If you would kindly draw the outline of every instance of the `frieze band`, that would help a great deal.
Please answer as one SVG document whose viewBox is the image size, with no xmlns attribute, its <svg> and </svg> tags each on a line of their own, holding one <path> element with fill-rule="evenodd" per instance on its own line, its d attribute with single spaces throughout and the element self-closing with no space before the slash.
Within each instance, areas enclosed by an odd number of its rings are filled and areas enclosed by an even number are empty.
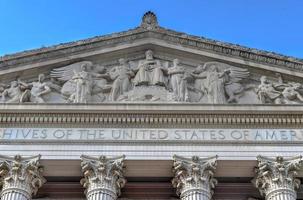
<svg viewBox="0 0 303 200">
<path fill-rule="evenodd" d="M 135 128 L 129 129 L 125 128 L 121 129 L 115 128 L 0 128 L 0 139 L 3 141 L 9 141 L 13 142 L 20 141 L 55 141 L 78 141 L 111 142 L 109 141 L 126 142 L 140 142 L 144 141 L 155 142 L 161 141 L 172 142 L 214 142 L 226 143 L 235 142 L 256 143 L 269 142 L 273 143 L 290 142 L 303 142 L 303 129 L 143 129 Z"/>
</svg>

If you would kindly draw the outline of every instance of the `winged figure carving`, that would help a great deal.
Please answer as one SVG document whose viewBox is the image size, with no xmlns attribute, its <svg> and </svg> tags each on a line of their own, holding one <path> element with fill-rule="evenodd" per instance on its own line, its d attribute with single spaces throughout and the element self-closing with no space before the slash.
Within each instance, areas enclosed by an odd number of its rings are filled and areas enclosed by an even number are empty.
<svg viewBox="0 0 303 200">
<path fill-rule="evenodd" d="M 216 62 L 208 62 L 203 65 L 198 66 L 193 72 L 192 75 L 195 79 L 195 87 L 198 91 L 202 93 L 202 96 L 206 95 L 207 97 L 208 103 L 215 104 L 222 104 L 234 102 L 238 102 L 238 95 L 242 93 L 245 88 L 242 84 L 250 75 L 248 70 L 233 66 L 224 63 Z"/>
<path fill-rule="evenodd" d="M 61 94 L 67 98 L 67 101 L 75 103 L 87 103 L 91 101 L 91 98 L 94 93 L 103 92 L 101 91 L 109 89 L 105 78 L 109 75 L 99 73 L 105 71 L 102 66 L 96 65 L 89 61 L 82 61 L 62 67 L 51 70 L 51 77 L 59 80 L 65 82 L 62 87 Z"/>
</svg>

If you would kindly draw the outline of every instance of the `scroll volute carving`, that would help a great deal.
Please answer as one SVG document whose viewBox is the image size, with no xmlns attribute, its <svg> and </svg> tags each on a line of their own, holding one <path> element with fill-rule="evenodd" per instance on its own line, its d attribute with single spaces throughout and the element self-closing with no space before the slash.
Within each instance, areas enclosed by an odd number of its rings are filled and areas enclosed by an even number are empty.
<svg viewBox="0 0 303 200">
<path fill-rule="evenodd" d="M 298 171 L 302 166 L 302 156 L 296 157 L 289 159 L 282 159 L 284 158 L 279 156 L 275 159 L 272 159 L 260 156 L 258 156 L 258 164 L 255 170 L 256 172 L 256 176 L 253 182 L 260 191 L 261 195 L 265 195 L 269 193 L 273 189 L 282 188 L 286 188 L 290 189 L 294 191 L 299 188 L 300 184 L 300 180 L 296 178 Z"/>
<path fill-rule="evenodd" d="M 101 156 L 98 158 L 82 155 L 81 158 L 82 160 L 81 165 L 84 176 L 84 178 L 80 181 L 84 188 L 86 188 L 85 194 L 89 192 L 92 186 L 95 188 L 108 189 L 114 192 L 118 197 L 121 193 L 121 188 L 123 188 L 126 182 L 126 180 L 123 175 L 124 161 L 125 156 L 123 156 L 112 158 L 106 158 L 105 156 Z"/>
<path fill-rule="evenodd" d="M 14 188 L 19 186 L 23 188 L 19 188 L 27 191 L 29 195 L 35 195 L 40 187 L 46 182 L 45 178 L 42 176 L 43 168 L 40 164 L 40 155 L 32 157 L 23 158 L 19 155 L 17 155 L 13 158 L 4 156 L 0 156 L 0 174 L 1 180 L 0 178 L 1 188 L 7 189 Z"/>
<path fill-rule="evenodd" d="M 215 170 L 217 165 L 217 156 L 204 159 L 202 159 L 194 155 L 191 159 L 178 156 L 174 155 L 174 161 L 173 168 L 174 178 L 172 181 L 173 186 L 177 189 L 177 194 L 182 194 L 183 191 L 187 189 L 191 189 L 208 188 L 212 196 L 213 190 L 218 182 L 214 177 Z"/>
</svg>

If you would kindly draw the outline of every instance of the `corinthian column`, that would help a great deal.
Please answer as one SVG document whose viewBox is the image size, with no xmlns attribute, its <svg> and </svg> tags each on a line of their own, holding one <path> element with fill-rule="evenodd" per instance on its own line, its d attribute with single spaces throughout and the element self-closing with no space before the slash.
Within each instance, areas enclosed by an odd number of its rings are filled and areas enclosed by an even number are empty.
<svg viewBox="0 0 303 200">
<path fill-rule="evenodd" d="M 296 191 L 300 185 L 300 180 L 296 178 L 298 171 L 302 165 L 302 157 L 296 157 L 289 159 L 283 159 L 283 157 L 278 157 L 274 159 L 258 156 L 257 161 L 258 159 L 258 165 L 256 168 L 256 175 L 253 181 L 254 185 L 258 188 L 262 196 L 265 196 L 265 200 L 295 200 L 297 196 Z"/>
<path fill-rule="evenodd" d="M 39 162 L 40 158 L 40 155 L 31 157 L 21 157 L 19 154 L 13 157 L 0 156 L 0 183 L 2 186 L 1 196 L 1 200 L 29 200 L 33 197 L 31 196 L 36 194 L 38 190 L 46 181 L 41 174 L 42 172 L 42 167 Z"/>
<path fill-rule="evenodd" d="M 81 163 L 82 170 L 84 174 L 84 178 L 80 181 L 84 188 L 86 188 L 85 193 L 88 200 L 116 200 L 121 192 L 121 188 L 123 188 L 127 180 L 123 176 L 123 163 L 125 156 L 123 156 L 112 158 L 106 158 L 105 156 L 101 156 L 97 158 L 83 155 L 81 157 L 82 162 Z"/>
<path fill-rule="evenodd" d="M 177 189 L 177 194 L 180 195 L 181 200 L 210 200 L 213 194 L 213 190 L 217 184 L 217 180 L 213 177 L 216 169 L 217 161 L 217 156 L 204 159 L 194 156 L 190 159 L 174 155 L 174 159 L 173 170 L 174 174 L 174 178 L 172 181 L 173 186 Z"/>
</svg>

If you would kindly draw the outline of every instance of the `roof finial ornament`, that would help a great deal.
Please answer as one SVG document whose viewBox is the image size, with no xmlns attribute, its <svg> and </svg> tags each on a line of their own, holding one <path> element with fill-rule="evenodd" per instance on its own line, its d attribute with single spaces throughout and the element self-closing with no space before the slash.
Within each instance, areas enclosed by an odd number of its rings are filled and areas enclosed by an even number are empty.
<svg viewBox="0 0 303 200">
<path fill-rule="evenodd" d="M 145 28 L 149 30 L 159 27 L 158 26 L 157 16 L 153 12 L 149 11 L 147 12 L 143 15 L 142 20 L 141 27 Z"/>
</svg>

